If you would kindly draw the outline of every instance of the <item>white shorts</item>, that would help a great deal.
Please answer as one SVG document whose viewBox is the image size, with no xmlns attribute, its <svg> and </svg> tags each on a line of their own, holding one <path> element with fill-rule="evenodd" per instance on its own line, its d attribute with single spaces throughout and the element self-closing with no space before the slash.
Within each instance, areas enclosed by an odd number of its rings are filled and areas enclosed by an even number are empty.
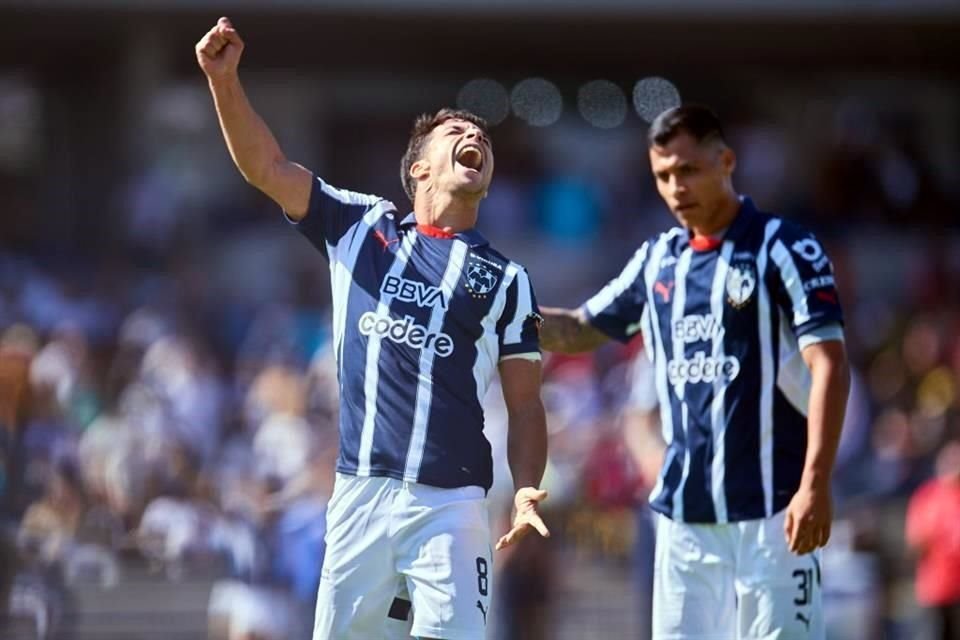
<svg viewBox="0 0 960 640">
<path fill-rule="evenodd" d="M 492 591 L 492 560 L 488 514 L 482 487 L 443 489 L 381 477 L 357 477 L 338 474 L 327 512 L 326 552 L 319 587 L 313 640 L 371 639 L 395 635 L 397 623 L 387 618 L 395 597 L 407 590 L 412 606 L 412 635 L 440 639 L 483 639 Z"/>
<path fill-rule="evenodd" d="M 823 639 L 825 635 L 822 613 L 819 552 L 798 556 L 789 551 L 783 533 L 784 511 L 770 518 L 718 525 L 675 522 L 658 513 L 655 565 L 653 613 L 653 640 Z"/>
</svg>

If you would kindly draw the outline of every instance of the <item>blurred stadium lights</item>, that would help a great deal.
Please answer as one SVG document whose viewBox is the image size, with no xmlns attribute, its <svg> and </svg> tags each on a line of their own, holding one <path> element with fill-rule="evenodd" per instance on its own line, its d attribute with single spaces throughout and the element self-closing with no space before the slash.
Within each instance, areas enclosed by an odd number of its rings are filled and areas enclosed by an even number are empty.
<svg viewBox="0 0 960 640">
<path fill-rule="evenodd" d="M 487 78 L 478 78 L 466 83 L 457 94 L 457 105 L 483 117 L 492 125 L 500 124 L 513 111 L 514 115 L 534 127 L 544 127 L 555 123 L 562 116 L 563 100 L 560 91 L 555 84 L 543 78 L 528 78 L 517 83 L 509 95 L 501 82 Z M 606 129 L 618 127 L 624 123 L 628 109 L 626 95 L 617 84 L 608 80 L 600 79 L 587 82 L 578 89 L 577 108 L 582 117 L 593 126 Z M 637 82 L 633 91 L 633 102 L 637 113 L 645 122 L 650 122 L 663 111 L 682 103 L 679 91 L 669 80 L 659 77 L 648 77 Z"/>
<path fill-rule="evenodd" d="M 466 83 L 459 92 L 457 98 L 457 104 L 459 108 L 468 110 L 482 117 L 492 126 L 499 124 L 509 115 L 510 107 L 510 98 L 504 85 L 494 80 L 485 78 L 477 78 Z"/>
<path fill-rule="evenodd" d="M 659 77 L 649 77 L 639 80 L 634 88 L 633 95 L 634 106 L 639 116 L 646 122 L 651 122 L 663 111 L 681 104 L 681 98 L 678 90 L 669 80 Z"/>
<path fill-rule="evenodd" d="M 563 108 L 563 101 L 559 89 L 551 82 L 542 78 L 528 78 L 520 82 L 513 88 L 510 97 L 513 113 L 532 126 L 543 127 L 553 124 L 560 118 Z"/>
<path fill-rule="evenodd" d="M 578 92 L 578 109 L 586 121 L 598 128 L 614 128 L 623 124 L 627 113 L 627 101 L 624 93 L 619 86 L 609 80 L 594 80 L 581 86 Z"/>
</svg>

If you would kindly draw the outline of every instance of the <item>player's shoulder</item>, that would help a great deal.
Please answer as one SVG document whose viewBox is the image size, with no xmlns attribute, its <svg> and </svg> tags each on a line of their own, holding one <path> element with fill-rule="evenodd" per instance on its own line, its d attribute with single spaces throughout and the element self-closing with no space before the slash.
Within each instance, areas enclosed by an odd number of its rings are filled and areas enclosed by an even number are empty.
<svg viewBox="0 0 960 640">
<path fill-rule="evenodd" d="M 758 228 L 763 230 L 765 235 L 771 242 L 779 240 L 785 243 L 792 242 L 806 238 L 812 238 L 813 234 L 807 227 L 793 219 L 779 214 L 758 208 L 749 199 L 745 199 L 746 205 L 750 207 L 754 223 Z"/>
<path fill-rule="evenodd" d="M 648 237 L 637 249 L 632 256 L 635 258 L 646 258 L 655 250 L 662 246 L 666 254 L 673 254 L 678 250 L 683 239 L 688 235 L 686 230 L 682 227 L 676 226 Z"/>
<path fill-rule="evenodd" d="M 314 172 L 313 189 L 318 191 L 327 197 L 347 206 L 361 206 L 369 209 L 377 206 L 385 211 L 390 210 L 396 211 L 395 205 L 384 197 L 378 195 L 356 191 L 332 185 Z"/>
<path fill-rule="evenodd" d="M 526 271 L 525 267 L 521 264 L 505 255 L 500 251 L 488 244 L 471 247 L 468 257 L 477 258 L 505 272 Z"/>
</svg>

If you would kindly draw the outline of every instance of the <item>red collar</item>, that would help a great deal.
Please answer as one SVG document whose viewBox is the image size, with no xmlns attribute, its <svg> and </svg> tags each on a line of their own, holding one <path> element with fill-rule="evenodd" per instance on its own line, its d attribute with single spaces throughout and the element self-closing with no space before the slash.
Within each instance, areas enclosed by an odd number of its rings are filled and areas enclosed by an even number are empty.
<svg viewBox="0 0 960 640">
<path fill-rule="evenodd" d="M 443 229 L 432 225 L 424 224 L 417 224 L 416 229 L 421 233 L 428 236 L 441 239 L 454 239 L 455 235 L 446 231 Z"/>
<path fill-rule="evenodd" d="M 708 236 L 694 236 L 689 241 L 690 246 L 694 251 L 701 252 L 716 250 L 722 243 L 722 239 Z"/>
</svg>

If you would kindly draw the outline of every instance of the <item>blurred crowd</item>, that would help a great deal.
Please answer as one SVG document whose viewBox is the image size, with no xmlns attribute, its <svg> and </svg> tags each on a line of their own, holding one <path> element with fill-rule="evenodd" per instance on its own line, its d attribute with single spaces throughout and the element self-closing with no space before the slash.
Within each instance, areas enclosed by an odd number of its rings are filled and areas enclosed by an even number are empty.
<svg viewBox="0 0 960 640">
<path fill-rule="evenodd" d="M 0 249 L 0 604 L 0 624 L 43 638 L 80 638 L 90 608 L 116 613 L 124 594 L 166 585 L 158 600 L 130 599 L 122 614 L 150 616 L 186 592 L 201 594 L 165 621 L 165 637 L 197 637 L 188 614 L 198 611 L 211 639 L 290 640 L 308 637 L 323 554 L 324 514 L 337 453 L 337 379 L 329 347 L 329 302 L 326 266 L 262 199 L 241 187 L 226 191 L 188 162 L 192 143 L 190 130 L 166 137 L 164 151 L 115 190 L 125 213 L 105 241 L 82 232 L 67 240 L 45 237 L 39 210 L 1 191 L 6 206 L 22 208 L 2 220 L 8 241 Z M 730 141 L 741 156 L 736 183 L 762 206 L 796 218 L 815 228 L 835 262 L 854 384 L 835 474 L 836 526 L 824 560 L 826 611 L 831 638 L 921 638 L 936 632 L 935 602 L 916 603 L 914 566 L 942 536 L 956 563 L 960 541 L 921 523 L 905 537 L 909 498 L 935 476 L 958 481 L 960 464 L 948 443 L 960 441 L 960 240 L 954 215 L 960 195 L 941 178 L 917 114 L 884 112 L 853 99 L 828 107 L 812 104 L 798 121 L 774 126 L 776 119 L 744 116 L 730 123 Z M 588 357 L 546 357 L 544 396 L 551 438 L 547 476 L 550 541 L 530 539 L 498 560 L 495 638 L 646 637 L 653 535 L 645 497 L 652 486 L 662 448 L 648 365 L 637 342 L 606 346 Z M 600 133 L 568 119 L 538 132 L 509 121 L 494 130 L 499 174 L 481 212 L 481 228 L 494 244 L 529 267 L 541 304 L 577 304 L 615 274 L 646 235 L 671 225 L 647 174 L 643 128 Z M 385 192 L 401 205 L 395 168 L 369 176 L 392 150 L 368 142 L 397 124 L 374 122 L 330 164 L 331 181 L 346 188 Z M 506 416 L 495 384 L 488 398 L 487 429 L 497 463 L 491 506 L 497 526 L 506 526 L 512 492 L 505 452 Z M 181 120 L 212 125 L 202 90 L 183 99 L 207 115 Z M 911 511 L 937 513 L 947 494 Z M 603 591 L 606 582 L 626 585 L 617 595 Z M 221 153 L 214 176 L 231 169 Z"/>
</svg>

